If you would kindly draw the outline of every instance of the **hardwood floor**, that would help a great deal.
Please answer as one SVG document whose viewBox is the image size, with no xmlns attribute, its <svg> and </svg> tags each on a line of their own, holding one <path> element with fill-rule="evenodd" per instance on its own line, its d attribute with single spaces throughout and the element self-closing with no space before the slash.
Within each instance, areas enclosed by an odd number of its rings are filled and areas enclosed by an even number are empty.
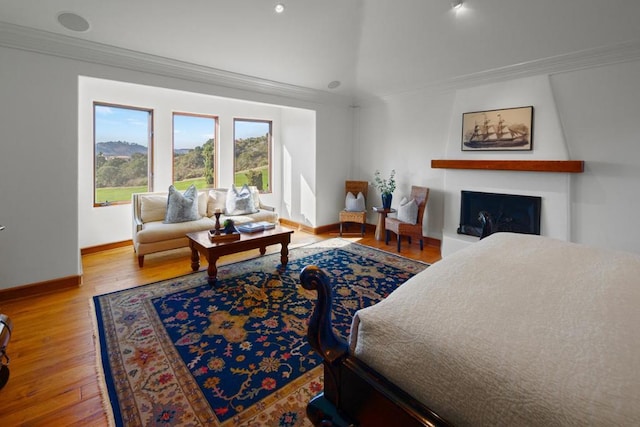
<svg viewBox="0 0 640 427">
<path fill-rule="evenodd" d="M 108 424 L 102 403 L 102 397 L 96 369 L 97 361 L 94 340 L 94 315 L 90 300 L 94 296 L 191 273 L 190 252 L 187 248 L 146 256 L 143 269 L 138 267 L 137 259 L 131 247 L 124 247 L 83 255 L 83 285 L 77 288 L 25 298 L 0 301 L 0 312 L 9 315 L 15 325 L 7 351 L 10 358 L 10 380 L 0 392 L 0 426 L 103 426 Z M 440 249 L 427 246 L 421 252 L 416 242 L 410 246 L 403 242 L 402 255 L 430 263 L 440 260 Z M 295 231 L 290 248 L 337 236 L 336 233 L 317 235 Z M 395 253 L 395 244 L 386 245 L 375 240 L 372 230 L 364 238 L 344 235 L 348 239 Z M 223 257 L 219 261 L 220 265 L 256 256 L 258 251 L 250 251 L 245 253 Z M 267 249 L 267 253 L 279 252 L 279 245 Z M 201 270 L 207 268 L 204 260 Z"/>
</svg>

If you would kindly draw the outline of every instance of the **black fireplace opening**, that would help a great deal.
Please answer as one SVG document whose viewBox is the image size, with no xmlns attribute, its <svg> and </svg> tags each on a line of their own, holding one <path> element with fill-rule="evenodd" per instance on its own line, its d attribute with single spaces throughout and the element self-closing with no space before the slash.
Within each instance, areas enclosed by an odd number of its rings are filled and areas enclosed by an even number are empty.
<svg viewBox="0 0 640 427">
<path fill-rule="evenodd" d="M 540 235 L 541 197 L 509 194 L 489 193 L 469 191 L 462 190 L 461 195 L 460 224 L 457 233 L 483 238 L 498 231 Z"/>
</svg>

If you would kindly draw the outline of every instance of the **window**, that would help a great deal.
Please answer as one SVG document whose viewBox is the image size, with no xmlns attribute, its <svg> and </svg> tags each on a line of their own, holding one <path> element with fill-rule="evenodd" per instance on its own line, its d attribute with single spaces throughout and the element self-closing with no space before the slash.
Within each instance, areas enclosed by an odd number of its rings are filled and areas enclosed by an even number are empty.
<svg viewBox="0 0 640 427">
<path fill-rule="evenodd" d="M 152 146 L 152 128 L 153 118 L 152 111 L 140 108 L 106 104 L 94 103 L 94 206 L 104 206 L 115 203 L 127 203 L 131 201 L 131 193 L 149 191 L 149 176 L 151 168 L 150 162 Z"/>
<path fill-rule="evenodd" d="M 262 193 L 271 192 L 271 145 L 272 121 L 240 119 L 234 119 L 234 182 L 237 187 L 245 184 L 256 186 Z"/>
<path fill-rule="evenodd" d="M 199 189 L 210 187 L 215 187 L 217 170 L 215 161 L 217 149 L 216 138 L 218 121 L 218 117 L 183 113 L 173 113 L 173 178 L 174 186 L 180 190 L 184 190 L 193 184 Z"/>
</svg>

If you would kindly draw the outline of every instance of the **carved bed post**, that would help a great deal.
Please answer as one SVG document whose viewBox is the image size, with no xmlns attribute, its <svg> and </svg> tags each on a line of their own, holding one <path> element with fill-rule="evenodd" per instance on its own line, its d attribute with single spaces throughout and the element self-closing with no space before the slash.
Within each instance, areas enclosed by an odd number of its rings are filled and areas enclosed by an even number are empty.
<svg viewBox="0 0 640 427">
<path fill-rule="evenodd" d="M 330 281 L 326 274 L 316 266 L 311 265 L 304 268 L 300 276 L 302 286 L 308 290 L 316 290 L 318 294 L 317 302 L 309 322 L 307 338 L 312 348 L 323 357 L 324 373 L 324 391 L 310 401 L 307 407 L 307 414 L 315 425 L 331 426 L 336 425 L 351 425 L 338 414 L 336 409 L 339 405 L 340 400 L 340 377 L 341 369 L 340 364 L 342 360 L 348 353 L 348 343 L 334 334 L 331 319 L 331 288 Z"/>
<path fill-rule="evenodd" d="M 309 321 L 307 338 L 312 348 L 323 357 L 324 375 L 324 392 L 312 399 L 307 406 L 307 415 L 315 426 L 338 426 L 343 427 L 359 425 L 363 426 L 376 425 L 429 426 L 444 426 L 448 425 L 443 419 L 349 353 L 347 342 L 334 334 L 331 315 L 332 293 L 329 277 L 316 266 L 308 266 L 303 269 L 300 277 L 302 285 L 306 290 L 316 290 L 318 294 L 316 305 Z"/>
</svg>

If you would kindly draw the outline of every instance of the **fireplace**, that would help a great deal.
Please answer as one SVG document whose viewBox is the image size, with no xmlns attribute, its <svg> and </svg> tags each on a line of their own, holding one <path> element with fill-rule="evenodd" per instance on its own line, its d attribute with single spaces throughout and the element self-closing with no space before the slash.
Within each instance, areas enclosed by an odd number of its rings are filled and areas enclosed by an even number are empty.
<svg viewBox="0 0 640 427">
<path fill-rule="evenodd" d="M 461 190 L 460 223 L 457 233 L 483 238 L 495 232 L 502 231 L 530 234 L 540 234 L 541 197 L 507 194 L 477 192 Z"/>
</svg>

